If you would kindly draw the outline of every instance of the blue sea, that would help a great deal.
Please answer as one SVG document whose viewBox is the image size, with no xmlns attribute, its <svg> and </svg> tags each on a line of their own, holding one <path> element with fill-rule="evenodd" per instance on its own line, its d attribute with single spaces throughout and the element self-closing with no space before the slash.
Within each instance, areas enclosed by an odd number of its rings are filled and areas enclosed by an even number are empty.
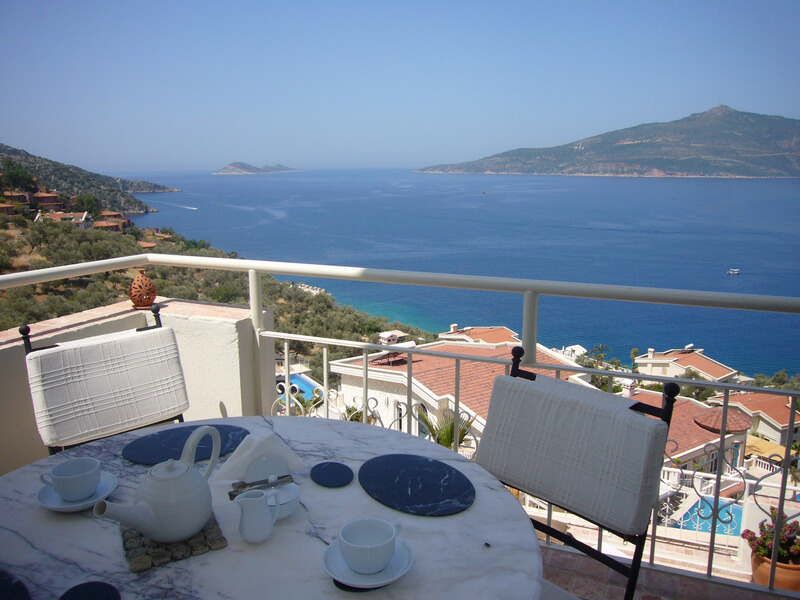
<svg viewBox="0 0 800 600">
<path fill-rule="evenodd" d="M 729 179 L 497 176 L 426 174 L 405 170 L 310 170 L 262 176 L 216 176 L 206 173 L 126 173 L 121 176 L 146 180 L 182 189 L 177 193 L 137 195 L 159 212 L 133 218 L 138 227 L 170 227 L 186 237 L 201 240 L 244 258 L 448 273 L 468 274 L 800 297 L 800 179 Z M 539 298 L 539 341 L 551 347 L 604 344 L 626 365 L 632 350 L 681 348 L 691 343 L 714 358 L 749 375 L 787 370 L 791 375 L 800 371 L 800 315 L 793 315 L 551 297 Z M 309 283 L 326 288 L 343 304 L 436 332 L 446 331 L 451 323 L 467 326 L 505 325 L 519 332 L 522 325 L 522 295 L 310 279 Z M 729 268 L 741 269 L 739 276 L 727 275 Z"/>
</svg>

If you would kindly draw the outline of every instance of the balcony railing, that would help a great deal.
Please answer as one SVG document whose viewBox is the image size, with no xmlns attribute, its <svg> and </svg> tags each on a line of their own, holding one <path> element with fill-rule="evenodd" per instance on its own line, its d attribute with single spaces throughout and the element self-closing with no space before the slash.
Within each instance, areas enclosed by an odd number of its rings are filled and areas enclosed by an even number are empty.
<svg viewBox="0 0 800 600">
<path fill-rule="evenodd" d="M 387 347 L 380 345 L 266 331 L 262 319 L 261 274 L 268 274 L 479 290 L 520 293 L 524 296 L 522 344 L 526 351 L 525 368 L 554 370 L 558 378 L 563 373 L 608 376 L 608 389 L 612 391 L 615 378 L 679 383 L 714 388 L 723 394 L 721 433 L 718 441 L 708 448 L 708 459 L 699 470 L 690 471 L 675 464 L 666 464 L 664 471 L 665 498 L 685 493 L 687 501 L 695 495 L 700 499 L 696 511 L 697 519 L 709 522 L 708 534 L 694 531 L 692 542 L 709 548 L 705 574 L 711 576 L 719 550 L 742 549 L 742 541 L 718 532 L 718 525 L 729 519 L 727 510 L 733 505 L 722 494 L 735 483 L 743 484 L 745 496 L 759 493 L 780 512 L 796 513 L 798 492 L 791 484 L 798 458 L 791 455 L 791 447 L 794 440 L 798 396 L 796 391 L 757 388 L 735 384 L 676 379 L 670 377 L 594 369 L 535 362 L 538 301 L 540 294 L 596 299 L 656 303 L 800 314 L 800 299 L 794 298 L 635 287 L 385 270 L 278 262 L 149 254 L 138 255 L 0 276 L 0 289 L 122 269 L 153 265 L 249 272 L 251 318 L 254 329 L 261 339 L 283 339 L 288 359 L 288 340 L 309 342 L 324 349 L 335 344 L 360 350 L 363 387 L 360 396 L 363 420 L 369 420 L 371 392 L 369 386 L 370 358 Z M 731 391 L 761 392 L 786 396 L 790 407 L 790 418 L 784 456 L 777 458 L 780 464 L 777 471 L 767 473 L 759 480 L 748 479 L 737 465 L 726 464 L 729 441 L 725 434 Z M 510 365 L 508 360 L 442 353 L 418 348 L 403 348 L 401 352 L 409 354 L 443 355 L 454 361 L 454 395 L 449 408 L 456 416 L 470 409 L 462 406 L 460 390 L 460 367 L 463 361 L 479 361 Z M 686 544 L 687 538 L 667 530 L 672 515 L 661 505 L 654 508 L 649 561 L 655 564 L 658 546 L 670 544 L 677 537 Z M 396 376 L 406 384 L 407 396 L 398 418 L 383 423 L 411 432 L 420 431 L 413 418 L 413 360 L 407 360 L 407 373 Z M 330 365 L 325 351 L 324 380 L 318 392 L 323 416 L 330 416 L 335 392 L 328 380 Z M 291 385 L 292 376 L 286 359 L 284 393 Z M 273 390 L 260 389 L 262 399 L 274 397 Z M 548 519 L 554 518 L 552 508 L 542 507 Z M 602 534 L 598 533 L 598 545 L 603 543 Z M 780 480 L 771 484 L 770 478 Z"/>
</svg>

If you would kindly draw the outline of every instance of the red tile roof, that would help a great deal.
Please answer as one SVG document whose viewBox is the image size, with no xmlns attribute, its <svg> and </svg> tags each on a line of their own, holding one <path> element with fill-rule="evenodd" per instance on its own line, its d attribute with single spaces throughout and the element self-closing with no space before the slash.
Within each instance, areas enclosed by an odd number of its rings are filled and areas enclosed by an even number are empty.
<svg viewBox="0 0 800 600">
<path fill-rule="evenodd" d="M 494 327 L 469 327 L 459 330 L 451 335 L 463 335 L 475 341 L 481 341 L 489 344 L 506 343 L 519 343 L 519 339 L 516 333 L 506 327 L 496 326 Z"/>
<path fill-rule="evenodd" d="M 505 373 L 505 365 L 464 361 L 461 363 L 460 392 L 460 402 L 485 419 L 488 415 L 488 409 L 494 378 Z M 413 377 L 437 396 L 455 395 L 455 360 L 443 357 L 415 355 L 413 361 Z M 467 344 L 444 343 L 430 348 L 441 353 L 511 359 L 511 346 L 490 347 Z M 407 368 L 406 360 L 399 361 L 389 364 L 379 358 L 372 361 L 372 368 L 378 368 L 405 372 Z M 564 365 L 550 356 L 539 349 L 536 362 L 548 364 Z M 534 371 L 555 378 L 555 370 L 543 369 L 537 369 Z M 561 373 L 562 378 L 566 380 L 568 373 Z"/>
<path fill-rule="evenodd" d="M 678 398 L 674 406 L 673 414 L 668 435 L 668 439 L 676 441 L 677 449 L 672 443 L 668 443 L 667 450 L 671 456 L 675 456 L 714 441 L 719 441 L 719 433 L 713 433 L 697 424 L 696 419 L 708 415 L 709 408 L 699 405 L 688 399 Z M 650 405 L 660 407 L 662 403 L 662 393 L 656 391 L 637 389 L 630 399 Z"/>
<path fill-rule="evenodd" d="M 695 423 L 708 430 L 718 434 L 721 432 L 722 426 L 723 406 L 712 407 L 695 417 Z M 753 423 L 751 418 L 735 409 L 728 411 L 725 428 L 727 433 L 739 433 L 749 430 Z"/>
<path fill-rule="evenodd" d="M 674 362 L 686 368 L 690 368 L 710 376 L 717 380 L 736 374 L 737 371 L 706 356 L 700 351 L 671 350 L 661 353 L 655 353 L 655 356 L 674 359 Z"/>
<path fill-rule="evenodd" d="M 774 395 L 766 393 L 731 393 L 728 400 L 732 404 L 738 404 L 743 408 L 745 412 L 751 414 L 762 413 L 766 415 L 782 427 L 787 427 L 789 423 L 790 413 L 790 399 L 786 396 Z M 797 416 L 794 422 L 798 422 Z"/>
</svg>

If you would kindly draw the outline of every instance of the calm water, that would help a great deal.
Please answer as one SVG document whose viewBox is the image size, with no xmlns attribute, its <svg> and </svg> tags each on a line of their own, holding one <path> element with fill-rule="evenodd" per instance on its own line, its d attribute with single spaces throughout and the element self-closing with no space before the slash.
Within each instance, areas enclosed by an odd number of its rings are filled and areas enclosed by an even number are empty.
<svg viewBox="0 0 800 600">
<path fill-rule="evenodd" d="M 160 212 L 133 218 L 139 227 L 171 227 L 188 238 L 200 239 L 245 258 L 450 273 L 458 273 L 800 297 L 800 180 L 652 179 L 618 178 L 446 175 L 421 174 L 403 170 L 315 170 L 265 176 L 215 176 L 204 173 L 131 173 L 126 175 L 183 189 L 180 193 L 138 195 Z M 631 348 L 675 349 L 693 343 L 711 356 L 746 373 L 800 372 L 800 316 L 545 297 L 540 299 L 539 341 L 550 346 L 607 344 L 622 363 L 629 363 Z M 308 280 L 329 290 L 341 303 L 434 331 L 445 331 L 451 322 L 461 325 L 505 325 L 520 332 L 522 297 L 517 295 L 325 280 Z M 727 276 L 728 268 L 741 268 L 739 276 Z"/>
</svg>

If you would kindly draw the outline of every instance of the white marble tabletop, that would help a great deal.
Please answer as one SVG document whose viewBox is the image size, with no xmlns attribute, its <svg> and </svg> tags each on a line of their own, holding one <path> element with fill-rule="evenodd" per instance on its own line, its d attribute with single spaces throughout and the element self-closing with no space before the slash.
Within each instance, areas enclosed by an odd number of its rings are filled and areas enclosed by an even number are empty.
<svg viewBox="0 0 800 600">
<path fill-rule="evenodd" d="M 238 532 L 239 510 L 227 497 L 228 486 L 212 485 L 213 510 L 229 545 L 225 548 L 132 574 L 124 557 L 118 523 L 93 517 L 91 509 L 73 513 L 53 512 L 39 505 L 35 497 L 41 486 L 39 475 L 67 456 L 94 456 L 120 481 L 110 500 L 130 503 L 138 482 L 148 467 L 127 462 L 120 453 L 129 441 L 152 430 L 123 434 L 52 456 L 0 477 L 0 568 L 21 579 L 35 600 L 57 598 L 70 587 L 94 579 L 114 584 L 124 599 L 349 598 L 353 593 L 337 588 L 322 566 L 324 550 L 337 538 L 340 525 L 361 516 L 374 516 L 401 524 L 400 536 L 412 550 L 415 563 L 402 578 L 388 586 L 366 592 L 369 599 L 400 598 L 538 598 L 542 573 L 541 555 L 533 528 L 518 501 L 490 474 L 470 460 L 426 440 L 395 431 L 352 422 L 296 417 L 242 417 L 198 422 L 238 425 L 254 433 L 274 431 L 306 465 L 293 474 L 301 489 L 301 506 L 292 516 L 278 522 L 270 538 L 260 546 L 246 543 Z M 375 501 L 359 485 L 357 475 L 360 465 L 374 456 L 392 453 L 419 454 L 445 462 L 465 474 L 475 486 L 476 498 L 470 509 L 445 517 L 417 516 L 399 512 Z M 325 488 L 314 483 L 308 474 L 312 465 L 329 460 L 345 463 L 357 474 L 355 480 L 343 488 Z"/>
</svg>

